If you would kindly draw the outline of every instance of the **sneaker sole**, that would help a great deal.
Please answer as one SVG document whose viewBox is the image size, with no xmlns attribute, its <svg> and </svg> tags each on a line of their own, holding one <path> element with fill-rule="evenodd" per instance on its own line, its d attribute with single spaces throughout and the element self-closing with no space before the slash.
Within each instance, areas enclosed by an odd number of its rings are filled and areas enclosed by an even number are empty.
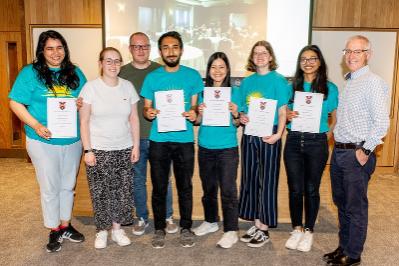
<svg viewBox="0 0 399 266">
<path fill-rule="evenodd" d="M 250 247 L 257 248 L 261 247 L 267 243 L 270 242 L 270 239 L 267 240 L 259 244 L 248 243 L 247 246 Z"/>
<path fill-rule="evenodd" d="M 164 245 L 162 246 L 151 246 L 155 249 L 162 249 L 166 246 Z"/>
<path fill-rule="evenodd" d="M 232 245 L 226 245 L 224 246 L 218 243 L 217 242 L 216 246 L 224 249 L 228 249 L 234 246 L 238 241 L 238 239 L 234 242 L 230 244 Z"/>
<path fill-rule="evenodd" d="M 166 233 L 173 234 L 178 232 L 179 231 L 179 227 L 178 227 L 174 230 L 169 230 L 165 229 Z"/>
<path fill-rule="evenodd" d="M 190 248 L 196 245 L 195 244 L 194 242 L 193 244 L 189 245 L 185 245 L 181 244 L 182 247 L 186 248 Z"/>
<path fill-rule="evenodd" d="M 103 249 L 107 247 L 107 245 L 103 246 L 95 246 L 95 249 Z"/>
<path fill-rule="evenodd" d="M 306 249 L 297 248 L 298 251 L 305 252 L 309 252 L 311 249 L 312 248 Z"/>
<path fill-rule="evenodd" d="M 145 234 L 145 230 L 143 231 L 136 231 L 132 230 L 133 235 L 140 236 Z"/>
<path fill-rule="evenodd" d="M 193 233 L 197 236 L 202 236 L 212 233 L 217 232 L 219 229 L 219 227 L 215 228 L 213 228 L 205 232 L 199 233 L 195 232 Z"/>
<path fill-rule="evenodd" d="M 61 245 L 58 249 L 54 250 L 50 250 L 46 248 L 46 250 L 48 253 L 52 253 L 57 252 L 61 250 L 62 246 Z"/>
<path fill-rule="evenodd" d="M 249 243 L 252 239 L 253 238 L 247 238 L 249 239 L 245 238 L 240 238 L 240 241 L 245 243 Z"/>
<path fill-rule="evenodd" d="M 290 247 L 286 245 L 285 244 L 285 248 L 291 250 L 297 250 L 297 247 Z"/>
<path fill-rule="evenodd" d="M 86 239 L 81 240 L 77 240 L 67 237 L 63 237 L 61 238 L 66 239 L 74 243 L 80 243 L 84 241 Z"/>
</svg>

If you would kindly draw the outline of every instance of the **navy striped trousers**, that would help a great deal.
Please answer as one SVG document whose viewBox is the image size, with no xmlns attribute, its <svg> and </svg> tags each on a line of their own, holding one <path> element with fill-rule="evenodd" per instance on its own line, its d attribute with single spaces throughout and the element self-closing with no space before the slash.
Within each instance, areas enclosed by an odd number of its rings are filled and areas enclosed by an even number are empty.
<svg viewBox="0 0 399 266">
<path fill-rule="evenodd" d="M 239 217 L 246 220 L 250 220 L 259 219 L 262 223 L 272 227 L 277 227 L 277 200 L 278 180 L 280 167 L 281 145 L 281 139 L 272 145 L 263 142 L 261 137 L 243 135 L 242 140 L 242 170 L 239 205 Z"/>
</svg>

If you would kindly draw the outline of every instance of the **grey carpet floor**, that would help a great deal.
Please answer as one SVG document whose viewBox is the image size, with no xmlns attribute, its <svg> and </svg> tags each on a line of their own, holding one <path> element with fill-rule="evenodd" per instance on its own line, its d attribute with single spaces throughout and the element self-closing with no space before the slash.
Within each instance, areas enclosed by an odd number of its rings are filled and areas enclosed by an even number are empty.
<svg viewBox="0 0 399 266">
<path fill-rule="evenodd" d="M 43 228 L 39 196 L 39 190 L 35 179 L 33 166 L 20 159 L 0 159 L 0 265 L 186 265 L 309 265 L 324 265 L 321 259 L 321 255 L 336 248 L 337 244 L 337 235 L 336 214 L 331 201 L 322 200 L 318 223 L 316 227 L 315 242 L 311 251 L 306 253 L 284 249 L 284 244 L 289 235 L 290 224 L 279 224 L 278 228 L 270 230 L 271 242 L 260 248 L 249 248 L 243 243 L 237 243 L 233 248 L 226 250 L 216 247 L 215 244 L 222 235 L 222 231 L 203 237 L 197 237 L 195 248 L 183 248 L 179 246 L 178 234 L 167 235 L 165 248 L 157 251 L 150 246 L 152 226 L 144 236 L 139 237 L 131 235 L 131 227 L 124 227 L 132 241 L 132 245 L 125 247 L 119 247 L 109 239 L 109 246 L 103 250 L 95 250 L 93 246 L 95 234 L 95 228 L 91 218 L 75 217 L 72 221 L 75 227 L 85 234 L 86 241 L 78 244 L 69 242 L 64 243 L 60 252 L 49 254 L 44 249 L 47 239 L 48 230 Z M 370 182 L 369 191 L 369 200 L 370 204 L 368 236 L 362 260 L 362 265 L 399 265 L 399 176 L 392 174 L 375 174 Z M 240 234 L 251 225 L 240 221 Z M 328 186 L 328 181 L 324 180 L 322 186 Z M 201 221 L 195 221 L 194 225 L 198 225 Z"/>
</svg>

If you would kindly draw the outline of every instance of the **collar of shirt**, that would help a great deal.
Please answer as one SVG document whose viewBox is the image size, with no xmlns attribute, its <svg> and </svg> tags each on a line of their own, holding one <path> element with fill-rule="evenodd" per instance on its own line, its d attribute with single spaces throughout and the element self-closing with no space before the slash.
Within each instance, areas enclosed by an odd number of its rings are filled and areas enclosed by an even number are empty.
<svg viewBox="0 0 399 266">
<path fill-rule="evenodd" d="M 346 74 L 345 75 L 344 77 L 346 79 L 344 80 L 355 79 L 369 72 L 370 72 L 370 68 L 369 65 L 365 65 L 365 66 L 361 68 L 354 72 L 350 72 Z"/>
</svg>

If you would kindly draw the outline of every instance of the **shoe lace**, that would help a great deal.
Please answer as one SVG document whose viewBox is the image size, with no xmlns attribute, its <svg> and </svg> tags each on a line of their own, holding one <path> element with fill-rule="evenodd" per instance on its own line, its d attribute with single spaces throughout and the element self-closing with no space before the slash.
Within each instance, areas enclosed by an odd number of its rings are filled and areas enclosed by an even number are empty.
<svg viewBox="0 0 399 266">
<path fill-rule="evenodd" d="M 263 231 L 259 230 L 255 233 L 254 238 L 255 240 L 259 241 L 263 241 L 267 239 L 266 235 Z"/>
<path fill-rule="evenodd" d="M 166 221 L 168 224 L 174 224 L 173 218 L 171 217 L 169 218 L 167 218 Z"/>
<path fill-rule="evenodd" d="M 246 234 L 252 236 L 254 236 L 255 235 L 257 231 L 259 231 L 257 227 L 256 226 L 252 226 L 247 232 Z"/>
</svg>

